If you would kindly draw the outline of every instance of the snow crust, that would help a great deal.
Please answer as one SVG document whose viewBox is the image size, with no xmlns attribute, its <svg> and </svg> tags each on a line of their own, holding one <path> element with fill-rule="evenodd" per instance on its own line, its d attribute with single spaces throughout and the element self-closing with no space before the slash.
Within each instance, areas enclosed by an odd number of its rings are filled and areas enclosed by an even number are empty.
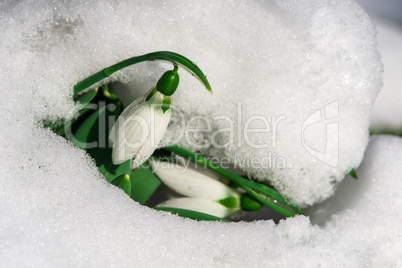
<svg viewBox="0 0 402 268">
<path fill-rule="evenodd" d="M 369 110 L 381 86 L 382 66 L 376 48 L 375 29 L 367 15 L 356 3 L 349 1 L 266 1 L 217 1 L 212 5 L 199 1 L 172 1 L 161 3 L 157 1 L 114 2 L 109 1 L 63 2 L 49 3 L 45 1 L 9 2 L 1 17 L 2 34 L 1 47 L 2 71 L 0 75 L 5 96 L 14 118 L 28 116 L 34 121 L 71 117 L 75 109 L 71 96 L 71 87 L 82 79 L 120 60 L 158 50 L 171 50 L 182 54 L 195 61 L 207 74 L 216 94 L 210 96 L 198 81 L 181 69 L 181 85 L 172 99 L 181 112 L 172 120 L 164 144 L 175 142 L 190 149 L 202 151 L 209 157 L 231 162 L 251 176 L 269 181 L 283 194 L 301 206 L 311 205 L 329 197 L 346 172 L 360 163 L 368 140 Z M 129 100 L 149 90 L 169 65 L 149 62 L 129 68 L 108 79 L 118 82 L 116 87 L 129 94 L 123 98 Z M 207 119 L 191 120 L 201 115 Z"/>
<path fill-rule="evenodd" d="M 1 169 L 0 210 L 0 258 L 2 265 L 9 267 L 34 266 L 38 267 L 105 266 L 127 267 L 131 265 L 153 267 L 158 266 L 179 267 L 232 266 L 236 267 L 270 265 L 295 265 L 305 267 L 320 266 L 400 266 L 402 261 L 400 257 L 402 215 L 401 210 L 402 139 L 386 136 L 373 138 L 362 165 L 357 171 L 359 178 L 358 182 L 349 177 L 340 185 L 335 197 L 313 209 L 311 221 L 323 227 L 313 226 L 307 216 L 300 216 L 282 221 L 277 226 L 271 221 L 258 221 L 251 223 L 196 222 L 152 210 L 130 200 L 123 191 L 108 184 L 96 174 L 96 168 L 85 155 L 51 133 L 39 128 L 23 126 L 24 130 L 29 130 L 32 138 L 30 143 L 26 139 L 20 155 L 15 161 L 19 163 Z M 12 123 L 8 133 L 22 129 L 20 124 Z"/>
<path fill-rule="evenodd" d="M 286 115 L 284 128 L 278 130 L 278 143 L 275 152 L 286 160 L 286 169 L 244 169 L 252 174 L 268 177 L 286 195 L 301 205 L 312 204 L 330 196 L 346 171 L 360 164 L 367 143 L 368 111 L 381 85 L 381 67 L 375 47 L 375 31 L 366 14 L 351 1 L 280 1 L 280 8 L 271 2 L 245 1 L 184 2 L 136 1 L 130 3 L 107 1 L 64 2 L 30 1 L 0 1 L 0 62 L 0 123 L 0 164 L 0 258 L 2 265 L 9 267 L 32 266 L 43 267 L 100 266 L 238 266 L 291 265 L 304 266 L 363 266 L 402 265 L 398 250 L 402 246 L 401 209 L 402 139 L 383 136 L 373 138 L 363 163 L 357 171 L 360 177 L 357 182 L 348 177 L 340 186 L 335 197 L 312 209 L 311 217 L 299 216 L 276 225 L 271 221 L 258 221 L 251 223 L 196 222 L 146 208 L 130 200 L 124 192 L 111 185 L 98 173 L 93 161 L 82 151 L 43 127 L 42 119 L 70 118 L 77 109 L 73 104 L 71 89 L 80 79 L 122 59 L 156 50 L 172 50 L 192 58 L 206 72 L 216 94 L 209 97 L 198 81 L 181 71 L 182 82 L 175 100 L 186 116 L 209 112 L 208 117 L 237 114 L 237 101 L 241 100 L 242 118 L 257 114 L 268 117 Z M 338 111 L 339 141 L 339 163 L 333 167 L 314 158 L 301 144 L 300 128 L 306 118 L 325 106 L 337 102 Z M 132 96 L 150 90 L 167 65 L 147 63 L 122 72 L 109 80 L 119 81 L 121 89 L 136 88 Z M 244 147 L 224 150 L 204 149 L 209 155 L 222 157 L 250 152 L 259 156 L 265 152 Z M 318 127 L 305 133 L 306 143 L 310 145 L 321 138 L 325 128 Z M 176 135 L 178 127 L 173 121 L 167 141 Z M 258 134 L 252 137 L 254 143 L 265 142 Z M 200 141 L 209 140 L 201 135 Z"/>
</svg>

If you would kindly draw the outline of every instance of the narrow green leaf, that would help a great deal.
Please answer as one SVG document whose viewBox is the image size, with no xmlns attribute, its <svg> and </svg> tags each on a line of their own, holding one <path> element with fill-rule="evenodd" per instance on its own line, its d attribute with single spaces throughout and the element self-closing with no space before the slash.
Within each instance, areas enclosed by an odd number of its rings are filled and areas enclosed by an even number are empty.
<svg viewBox="0 0 402 268">
<path fill-rule="evenodd" d="M 92 155 L 95 160 L 100 172 L 102 173 L 109 182 L 113 181 L 117 176 L 121 176 L 122 175 L 127 174 L 131 175 L 130 161 L 127 161 L 119 165 L 115 165 L 112 163 L 112 159 L 111 157 L 112 153 L 112 149 L 110 148 L 104 148 L 100 149 L 93 149 L 87 151 Z"/>
<path fill-rule="evenodd" d="M 355 179 L 358 180 L 358 176 L 355 169 L 352 169 L 347 173 Z"/>
<path fill-rule="evenodd" d="M 94 74 L 83 80 L 75 85 L 74 90 L 74 95 L 78 94 L 85 89 L 91 86 L 105 78 L 122 69 L 135 64 L 146 61 L 152 61 L 159 60 L 172 62 L 173 64 L 181 66 L 193 75 L 205 86 L 208 91 L 212 93 L 211 87 L 204 73 L 199 69 L 197 65 L 185 57 L 179 54 L 173 52 L 165 51 L 158 51 L 147 54 L 130 58 L 122 61 L 118 63 L 104 69 Z"/>
<path fill-rule="evenodd" d="M 111 158 L 112 150 L 111 148 L 106 148 L 108 149 L 88 150 L 89 153 L 94 157 L 100 172 L 102 173 L 109 182 L 113 181 L 116 176 L 120 176 L 124 174 L 129 174 L 131 181 L 131 192 L 130 197 L 144 206 L 157 189 L 161 183 L 161 182 L 152 172 L 149 168 L 147 163 L 140 166 L 134 171 L 131 170 L 131 164 L 129 160 L 119 165 L 114 165 Z"/>
<path fill-rule="evenodd" d="M 97 110 L 84 120 L 73 134 L 69 139 L 73 142 L 73 144 L 83 149 L 90 148 L 94 148 L 99 146 L 99 133 L 98 131 L 99 119 L 102 114 L 105 115 L 105 111 L 115 104 L 110 104 L 105 106 L 104 106 Z"/>
<path fill-rule="evenodd" d="M 179 216 L 188 218 L 201 221 L 215 221 L 230 222 L 228 220 L 214 216 L 207 214 L 199 212 L 183 209 L 164 207 L 156 207 L 155 209 L 157 210 L 171 212 L 172 214 L 176 214 Z"/>
<path fill-rule="evenodd" d="M 78 118 L 73 129 L 72 134 L 68 138 L 77 146 L 83 149 L 101 148 L 106 148 L 108 145 L 108 140 L 109 132 L 112 126 L 110 120 L 113 119 L 115 120 L 120 110 L 121 104 L 120 102 L 114 102 L 101 106 L 102 103 L 99 104 L 100 108 L 91 114 L 87 117 L 82 117 Z"/>
<path fill-rule="evenodd" d="M 148 163 L 146 163 L 137 168 L 137 170 L 133 172 L 131 176 L 132 180 L 132 189 L 131 198 L 143 205 L 147 202 L 152 195 L 157 189 L 161 183 L 161 182 L 154 174 L 150 169 Z"/>
<path fill-rule="evenodd" d="M 297 213 L 302 214 L 289 206 L 278 201 L 268 196 L 263 196 L 258 193 L 249 187 L 243 185 L 242 188 L 255 199 L 271 209 L 287 217 L 292 217 L 296 215 Z"/>
<path fill-rule="evenodd" d="M 120 176 L 119 176 L 112 181 L 111 183 L 116 186 L 124 190 L 125 193 L 130 196 L 131 194 L 131 182 L 129 174 L 125 174 Z"/>
</svg>

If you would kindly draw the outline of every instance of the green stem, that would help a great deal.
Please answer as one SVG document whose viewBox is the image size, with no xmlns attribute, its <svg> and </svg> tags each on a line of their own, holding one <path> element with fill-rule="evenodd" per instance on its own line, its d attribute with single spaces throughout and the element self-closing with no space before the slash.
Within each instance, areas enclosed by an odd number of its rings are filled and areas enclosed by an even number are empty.
<svg viewBox="0 0 402 268">
<path fill-rule="evenodd" d="M 159 60 L 172 62 L 173 64 L 181 66 L 193 75 L 197 77 L 201 83 L 205 86 L 208 91 L 212 93 L 211 87 L 206 77 L 202 71 L 198 67 L 198 66 L 187 58 L 179 54 L 173 52 L 165 51 L 158 51 L 143 55 L 130 58 L 122 61 L 118 63 L 104 69 L 90 76 L 78 83 L 74 87 L 74 94 L 76 95 L 85 89 L 91 86 L 105 78 L 122 69 L 135 64 L 146 61 L 152 61 Z"/>
<path fill-rule="evenodd" d="M 288 200 L 283 197 L 278 193 L 272 189 L 262 184 L 256 183 L 239 176 L 213 163 L 212 163 L 200 155 L 194 153 L 183 148 L 176 146 L 172 146 L 164 148 L 176 154 L 189 159 L 198 164 L 212 170 L 217 173 L 226 177 L 230 180 L 238 184 L 251 195 L 261 202 L 277 212 L 282 214 L 286 216 L 294 216 L 295 212 L 301 214 L 303 214 L 302 210 L 296 206 L 290 204 Z M 259 193 L 265 195 L 265 197 L 260 195 Z"/>
</svg>

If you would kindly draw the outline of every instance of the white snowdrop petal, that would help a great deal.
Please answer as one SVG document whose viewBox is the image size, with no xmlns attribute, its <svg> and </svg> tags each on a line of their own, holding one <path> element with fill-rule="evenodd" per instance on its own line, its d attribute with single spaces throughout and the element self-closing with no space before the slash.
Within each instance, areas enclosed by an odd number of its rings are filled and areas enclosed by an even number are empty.
<svg viewBox="0 0 402 268">
<path fill-rule="evenodd" d="M 152 168 L 155 173 L 168 187 L 185 196 L 205 198 L 212 200 L 219 200 L 231 196 L 238 197 L 239 195 L 237 192 L 226 185 L 196 170 L 186 167 L 171 163 L 156 161 L 151 161 Z"/>
<path fill-rule="evenodd" d="M 113 145 L 112 157 L 115 164 L 119 164 L 131 159 L 133 155 L 139 151 L 148 138 L 150 129 L 149 128 L 150 106 L 144 103 L 132 110 L 133 114 L 128 115 L 124 116 L 120 116 L 116 124 L 118 124 L 117 132 L 115 132 L 115 136 L 117 141 Z"/>
<path fill-rule="evenodd" d="M 170 199 L 159 204 L 155 207 L 168 207 L 184 209 L 191 210 L 204 213 L 218 217 L 224 218 L 236 212 L 236 209 L 230 209 L 218 203 L 208 199 L 200 198 L 193 198 L 187 197 L 189 198 L 183 197 L 185 198 L 176 198 Z"/>
<path fill-rule="evenodd" d="M 125 118 L 124 117 L 132 113 L 134 109 L 137 109 L 138 104 L 144 101 L 144 97 L 140 97 L 135 100 L 126 108 L 123 111 L 120 115 L 119 118 L 121 117 Z M 116 118 L 116 122 L 113 126 L 110 132 L 109 137 L 109 141 L 112 143 L 114 143 L 116 134 L 115 133 L 116 129 L 118 129 L 119 125 L 119 120 L 117 119 Z"/>
<path fill-rule="evenodd" d="M 150 135 L 148 138 L 138 151 L 134 153 L 135 158 L 133 159 L 131 167 L 134 169 L 136 168 L 152 155 L 153 152 L 157 149 L 162 138 L 166 131 L 168 125 L 170 121 L 171 112 L 169 108 L 164 114 L 159 111 L 155 111 L 155 116 L 154 120 L 155 122 L 154 126 L 150 128 Z"/>
<path fill-rule="evenodd" d="M 198 168 L 198 165 L 193 162 L 190 160 L 177 155 L 175 155 L 175 160 L 179 165 L 188 167 L 192 169 L 197 169 L 197 170 L 210 178 L 214 179 L 226 184 L 230 181 L 225 177 L 211 170 L 204 168 Z"/>
<path fill-rule="evenodd" d="M 163 100 L 163 94 L 156 92 L 152 97 L 152 98 L 146 101 L 142 101 L 146 96 L 135 101 L 124 110 L 117 120 L 112 130 L 111 138 L 115 141 L 113 145 L 112 158 L 114 164 L 120 164 L 132 158 L 132 168 L 135 169 L 151 156 L 155 149 L 157 149 L 162 138 L 165 133 L 170 120 L 171 113 L 170 109 L 163 113 L 160 107 Z"/>
</svg>

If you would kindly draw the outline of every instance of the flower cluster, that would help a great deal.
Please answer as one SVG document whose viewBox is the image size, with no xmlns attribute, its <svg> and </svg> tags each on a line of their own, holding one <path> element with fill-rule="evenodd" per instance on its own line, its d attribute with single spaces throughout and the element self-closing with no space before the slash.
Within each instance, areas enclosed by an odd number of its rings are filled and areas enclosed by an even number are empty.
<svg viewBox="0 0 402 268">
<path fill-rule="evenodd" d="M 219 181 L 219 176 L 212 173 L 202 167 L 197 170 L 193 168 L 187 167 L 174 163 L 155 161 L 151 161 L 151 166 L 153 171 L 164 184 L 176 193 L 173 197 L 157 205 L 157 207 L 167 207 L 178 208 L 196 211 L 224 218 L 234 214 L 240 211 L 240 193 L 234 189 Z"/>
<path fill-rule="evenodd" d="M 78 117 L 69 121 L 64 126 L 50 125 L 55 132 L 65 137 L 93 156 L 100 171 L 108 181 L 122 189 L 133 199 L 144 205 L 157 189 L 161 182 L 176 193 L 165 201 L 158 205 L 159 209 L 178 213 L 182 216 L 200 220 L 219 220 L 243 211 L 253 211 L 258 210 L 264 205 L 285 216 L 292 216 L 303 213 L 299 208 L 291 204 L 271 187 L 242 177 L 211 162 L 202 156 L 174 145 L 164 148 L 170 152 L 199 164 L 200 168 L 187 168 L 182 165 L 169 162 L 163 162 L 149 159 L 157 148 L 167 129 L 171 116 L 171 97 L 175 92 L 179 83 L 178 66 L 182 67 L 199 80 L 211 94 L 211 87 L 205 75 L 196 64 L 179 54 L 167 51 L 159 51 L 129 58 L 108 67 L 84 79 L 74 86 L 74 100 L 82 106 Z M 120 113 L 121 101 L 119 97 L 110 92 L 107 84 L 102 84 L 102 90 L 98 92 L 98 88 L 85 90 L 123 68 L 142 62 L 156 60 L 168 61 L 173 63 L 174 69 L 165 72 L 158 81 L 155 87 L 142 97 L 134 101 L 119 115 L 110 132 L 105 134 L 107 128 L 101 128 L 101 118 L 106 118 L 109 122 Z M 106 135 L 113 147 L 88 147 L 89 142 L 97 138 L 103 142 Z M 105 99 L 107 105 L 87 114 L 90 105 Z M 146 166 L 141 164 L 149 160 L 154 174 Z M 110 106 L 118 109 L 105 109 Z"/>
</svg>

